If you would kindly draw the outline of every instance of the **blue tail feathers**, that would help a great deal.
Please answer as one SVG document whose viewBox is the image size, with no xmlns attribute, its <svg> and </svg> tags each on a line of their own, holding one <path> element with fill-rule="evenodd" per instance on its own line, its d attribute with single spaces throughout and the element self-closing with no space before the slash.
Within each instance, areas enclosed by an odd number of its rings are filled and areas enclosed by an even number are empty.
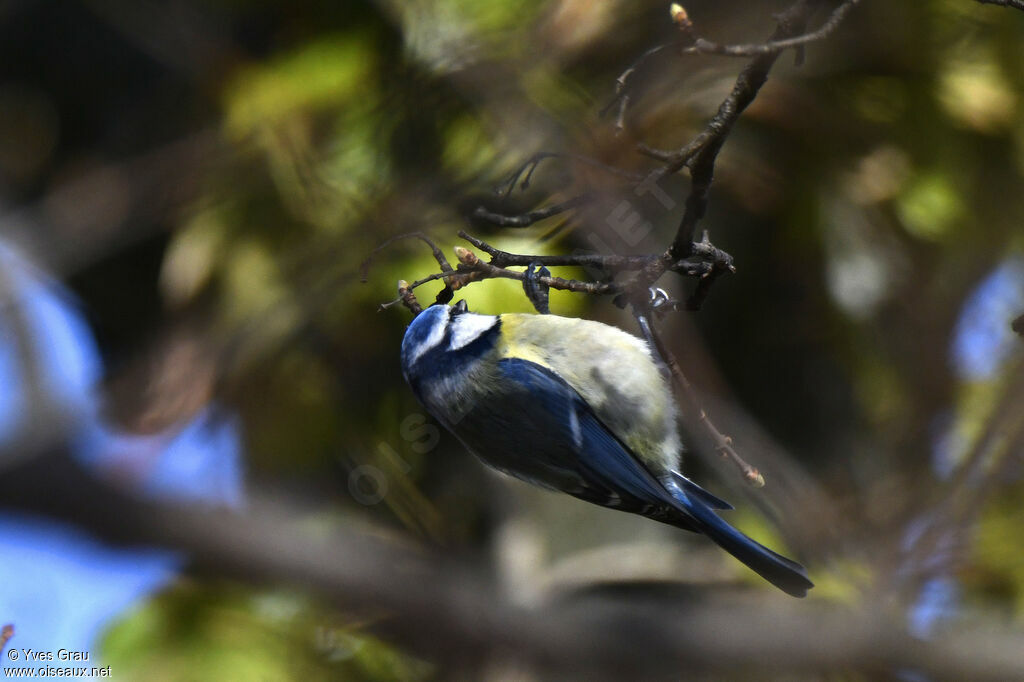
<svg viewBox="0 0 1024 682">
<path fill-rule="evenodd" d="M 774 552 L 740 532 L 718 516 L 714 509 L 731 509 L 730 505 L 709 493 L 679 474 L 675 474 L 674 485 L 667 486 L 690 517 L 699 530 L 721 547 L 779 589 L 795 597 L 805 597 L 807 592 L 813 585 L 803 566 Z"/>
</svg>

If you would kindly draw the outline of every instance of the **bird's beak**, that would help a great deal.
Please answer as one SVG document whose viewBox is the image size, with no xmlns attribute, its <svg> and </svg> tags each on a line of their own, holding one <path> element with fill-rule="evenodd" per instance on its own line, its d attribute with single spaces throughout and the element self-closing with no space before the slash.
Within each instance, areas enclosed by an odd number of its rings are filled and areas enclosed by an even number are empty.
<svg viewBox="0 0 1024 682">
<path fill-rule="evenodd" d="M 468 307 L 466 301 L 462 299 L 452 306 L 452 315 L 459 315 L 468 312 Z"/>
</svg>

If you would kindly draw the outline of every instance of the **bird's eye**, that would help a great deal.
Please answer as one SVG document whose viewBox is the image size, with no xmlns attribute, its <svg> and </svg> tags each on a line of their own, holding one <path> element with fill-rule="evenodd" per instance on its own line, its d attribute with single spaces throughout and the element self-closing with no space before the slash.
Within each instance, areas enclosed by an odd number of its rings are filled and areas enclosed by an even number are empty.
<svg viewBox="0 0 1024 682">
<path fill-rule="evenodd" d="M 451 307 L 451 316 L 456 316 L 468 312 L 468 307 L 466 302 L 463 298 Z"/>
</svg>

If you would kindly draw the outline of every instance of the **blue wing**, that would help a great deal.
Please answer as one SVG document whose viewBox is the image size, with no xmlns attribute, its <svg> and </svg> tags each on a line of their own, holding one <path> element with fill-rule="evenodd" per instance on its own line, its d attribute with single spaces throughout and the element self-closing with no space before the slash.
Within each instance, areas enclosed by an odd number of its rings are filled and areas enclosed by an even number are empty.
<svg viewBox="0 0 1024 682">
<path fill-rule="evenodd" d="M 732 509 L 730 505 L 674 471 L 666 479 L 658 480 L 622 442 L 609 430 L 574 389 L 552 370 L 522 359 L 504 359 L 498 362 L 502 378 L 491 395 L 474 403 L 457 423 L 447 425 L 469 448 L 490 465 L 515 476 L 597 504 L 639 514 L 691 531 L 701 532 L 776 586 L 795 596 L 804 596 L 812 584 L 801 566 L 755 542 L 717 516 L 714 509 Z"/>
<path fill-rule="evenodd" d="M 496 468 L 523 479 L 571 494 L 591 502 L 636 513 L 653 513 L 677 506 L 672 496 L 629 450 L 602 423 L 574 389 L 555 373 L 537 364 L 519 359 L 504 359 L 499 362 L 501 379 L 494 388 L 498 393 L 477 401 L 451 429 L 477 455 Z"/>
</svg>

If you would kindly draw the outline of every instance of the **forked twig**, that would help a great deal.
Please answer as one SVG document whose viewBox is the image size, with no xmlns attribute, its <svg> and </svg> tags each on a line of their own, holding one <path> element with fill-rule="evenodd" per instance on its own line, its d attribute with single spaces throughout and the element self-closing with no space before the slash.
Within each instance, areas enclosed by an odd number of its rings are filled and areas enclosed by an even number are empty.
<svg viewBox="0 0 1024 682">
<path fill-rule="evenodd" d="M 716 452 L 725 459 L 732 462 L 747 483 L 759 488 L 765 486 L 765 479 L 758 469 L 745 461 L 734 449 L 732 438 L 722 433 L 712 421 L 700 404 L 700 400 L 694 388 L 686 377 L 674 355 L 669 351 L 653 328 L 647 313 L 641 310 L 638 306 L 634 306 L 633 311 L 642 332 L 649 345 L 662 361 L 670 373 L 684 402 L 683 409 L 689 414 L 698 414 L 700 423 L 704 428 L 706 433 L 711 439 Z"/>
</svg>

